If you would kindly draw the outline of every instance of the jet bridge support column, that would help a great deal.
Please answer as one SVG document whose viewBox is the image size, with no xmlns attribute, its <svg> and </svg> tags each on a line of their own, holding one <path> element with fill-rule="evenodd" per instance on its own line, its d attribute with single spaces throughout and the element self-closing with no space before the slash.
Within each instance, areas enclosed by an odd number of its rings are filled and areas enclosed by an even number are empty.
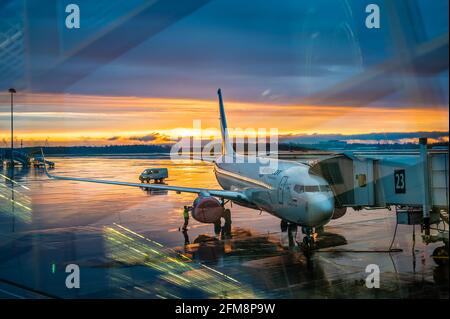
<svg viewBox="0 0 450 319">
<path fill-rule="evenodd" d="M 421 166 L 423 177 L 423 199 L 422 197 L 423 203 L 423 229 L 425 230 L 425 234 L 429 236 L 430 230 L 430 201 L 429 184 L 428 159 L 427 142 L 427 138 L 419 138 L 420 152 L 420 156 Z"/>
</svg>

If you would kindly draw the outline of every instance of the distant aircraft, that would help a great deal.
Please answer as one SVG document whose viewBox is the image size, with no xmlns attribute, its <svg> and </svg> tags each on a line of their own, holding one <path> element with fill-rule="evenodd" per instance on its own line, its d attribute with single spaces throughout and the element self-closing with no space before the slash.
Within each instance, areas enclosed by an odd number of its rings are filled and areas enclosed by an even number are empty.
<svg viewBox="0 0 450 319">
<path fill-rule="evenodd" d="M 303 240 L 305 248 L 311 248 L 314 244 L 315 233 L 316 229 L 325 225 L 334 217 L 339 217 L 334 205 L 334 195 L 330 186 L 324 178 L 310 173 L 308 165 L 292 161 L 280 160 L 271 158 L 270 161 L 276 161 L 276 170 L 270 173 L 261 174 L 261 168 L 266 167 L 269 160 L 265 157 L 256 156 L 255 163 L 247 163 L 245 156 L 235 152 L 229 138 L 221 90 L 218 90 L 221 132 L 222 138 L 222 154 L 214 160 L 214 170 L 216 178 L 223 190 L 213 189 L 183 187 L 155 184 L 132 183 L 115 181 L 58 176 L 50 174 L 45 167 L 45 172 L 48 177 L 54 179 L 137 187 L 158 190 L 193 193 L 198 195 L 193 204 L 192 217 L 201 223 L 214 223 L 221 219 L 226 199 L 239 205 L 258 210 L 267 212 L 281 219 L 283 224 L 289 223 L 294 226 L 300 225 L 305 236 Z"/>
</svg>

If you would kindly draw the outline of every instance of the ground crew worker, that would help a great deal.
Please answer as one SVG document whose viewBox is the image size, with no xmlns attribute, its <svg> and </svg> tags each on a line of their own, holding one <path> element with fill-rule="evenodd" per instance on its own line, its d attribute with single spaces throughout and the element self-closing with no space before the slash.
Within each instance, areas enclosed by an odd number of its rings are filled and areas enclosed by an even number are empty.
<svg viewBox="0 0 450 319">
<path fill-rule="evenodd" d="M 189 208 L 188 206 L 184 206 L 183 215 L 184 219 L 184 223 L 183 228 L 184 231 L 188 229 L 187 228 L 189 220 Z"/>
</svg>

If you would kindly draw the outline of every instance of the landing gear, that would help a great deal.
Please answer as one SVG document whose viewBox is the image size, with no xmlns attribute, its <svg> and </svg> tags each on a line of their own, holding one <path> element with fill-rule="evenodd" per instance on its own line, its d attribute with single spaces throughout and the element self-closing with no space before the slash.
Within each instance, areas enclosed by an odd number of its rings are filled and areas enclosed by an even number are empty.
<svg viewBox="0 0 450 319">
<path fill-rule="evenodd" d="M 216 236 L 217 236 L 221 235 L 221 239 L 227 239 L 231 237 L 231 223 L 232 225 L 231 213 L 230 209 L 224 209 L 224 211 L 222 217 L 215 222 L 214 225 L 214 232 Z M 224 224 L 222 227 L 222 218 L 224 220 Z"/>
<path fill-rule="evenodd" d="M 302 246 L 303 249 L 308 252 L 315 248 L 315 239 L 317 235 L 312 227 L 302 227 L 302 231 L 305 236 L 304 235 Z"/>
<path fill-rule="evenodd" d="M 286 232 L 288 229 L 288 222 L 285 220 L 281 220 L 280 224 L 281 232 Z"/>
<path fill-rule="evenodd" d="M 222 233 L 226 236 L 231 236 L 231 226 L 232 222 L 231 215 L 231 210 L 229 209 L 225 209 L 224 212 L 223 217 L 225 222 L 223 227 L 222 229 Z"/>
<path fill-rule="evenodd" d="M 217 238 L 220 235 L 222 227 L 221 224 L 221 219 L 217 220 L 214 224 L 214 232 Z"/>
</svg>

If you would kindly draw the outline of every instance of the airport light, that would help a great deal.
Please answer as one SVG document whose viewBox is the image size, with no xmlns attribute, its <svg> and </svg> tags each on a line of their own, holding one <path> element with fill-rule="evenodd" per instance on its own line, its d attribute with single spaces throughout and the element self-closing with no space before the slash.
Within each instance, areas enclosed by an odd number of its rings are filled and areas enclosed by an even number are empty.
<svg viewBox="0 0 450 319">
<path fill-rule="evenodd" d="M 14 146 L 13 133 L 14 129 L 13 122 L 13 107 L 14 95 L 16 92 L 17 91 L 13 88 L 11 88 L 8 90 L 11 95 L 11 154 L 10 158 L 11 162 L 11 166 L 14 167 L 14 163 L 13 150 Z"/>
</svg>

